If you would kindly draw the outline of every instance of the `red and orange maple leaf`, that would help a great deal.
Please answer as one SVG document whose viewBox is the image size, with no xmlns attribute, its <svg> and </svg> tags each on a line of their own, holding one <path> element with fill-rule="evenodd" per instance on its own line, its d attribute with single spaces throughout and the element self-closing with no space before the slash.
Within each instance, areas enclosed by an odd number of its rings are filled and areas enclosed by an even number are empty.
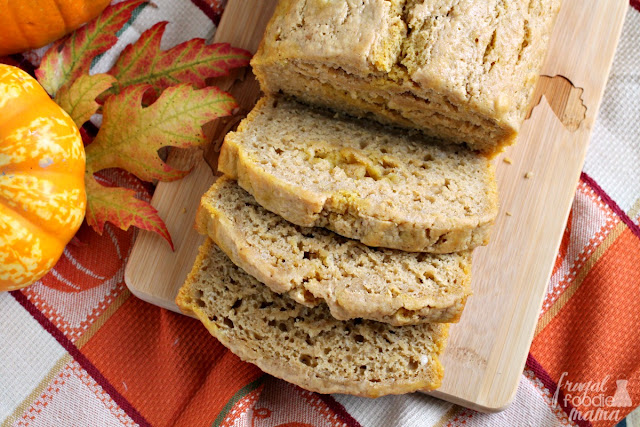
<svg viewBox="0 0 640 427">
<path fill-rule="evenodd" d="M 35 73 L 39 82 L 47 91 L 50 95 L 55 97 L 59 89 L 71 83 L 83 74 L 88 74 L 93 60 L 114 46 L 118 39 L 116 34 L 131 18 L 133 13 L 137 8 L 148 4 L 147 0 L 130 0 L 107 7 L 96 19 L 56 42 L 44 55 L 39 68 Z"/>
<path fill-rule="evenodd" d="M 110 222 L 124 230 L 134 226 L 159 233 L 173 246 L 169 233 L 157 210 L 145 201 L 136 198 L 134 191 L 116 187 L 105 187 L 97 182 L 93 174 L 107 168 L 119 168 L 127 170 L 143 180 L 171 181 L 185 176 L 189 171 L 175 169 L 166 164 L 157 152 L 167 146 L 185 148 L 204 145 L 206 141 L 201 128 L 205 123 L 230 114 L 237 105 L 231 96 L 215 87 L 205 87 L 207 78 L 227 75 L 231 69 L 247 65 L 251 56 L 248 52 L 225 44 L 206 45 L 203 39 L 193 39 L 165 51 L 160 50 L 160 42 L 167 23 L 161 22 L 144 32 L 138 41 L 126 47 L 109 74 L 88 75 L 93 59 L 113 46 L 117 40 L 116 34 L 131 18 L 135 10 L 148 4 L 146 0 L 127 0 L 109 7 L 95 20 L 53 45 L 45 55 L 36 75 L 42 85 L 72 117 L 79 127 L 97 113 L 103 113 L 102 124 L 96 138 L 86 147 L 87 163 L 86 183 L 87 199 L 87 223 L 101 234 L 106 222 Z"/>
<path fill-rule="evenodd" d="M 228 43 L 223 43 L 207 45 L 204 39 L 192 39 L 165 51 L 160 50 L 161 40 L 168 22 L 159 22 L 142 34 L 138 41 L 126 47 L 109 73 L 116 77 L 119 87 L 124 87 L 141 83 L 151 84 L 157 95 L 168 87 L 181 83 L 188 83 L 197 88 L 205 87 L 207 78 L 218 77 L 228 75 L 230 69 L 248 65 L 251 56 L 248 51 L 231 47 Z"/>
<path fill-rule="evenodd" d="M 170 233 L 154 207 L 148 203 L 135 197 L 135 191 L 123 188 L 102 186 L 96 180 L 92 174 L 85 177 L 85 184 L 87 195 L 87 212 L 85 217 L 87 224 L 100 234 L 103 233 L 105 223 L 110 222 L 118 225 L 121 229 L 125 230 L 132 226 L 157 233 L 165 239 L 170 245 L 174 249 Z"/>
<path fill-rule="evenodd" d="M 55 99 L 56 103 L 66 111 L 71 117 L 77 126 L 80 127 L 90 119 L 98 110 L 100 106 L 95 99 L 101 94 L 112 87 L 116 80 L 113 76 L 105 74 L 87 75 L 80 75 L 70 86 L 63 87 L 58 93 Z"/>
<path fill-rule="evenodd" d="M 149 181 L 155 180 L 170 181 L 181 178 L 189 172 L 175 169 L 164 163 L 158 154 L 158 150 L 165 146 L 184 148 L 204 145 L 206 141 L 202 129 L 203 125 L 217 118 L 229 115 L 237 105 L 231 96 L 214 87 L 208 87 L 198 90 L 184 84 L 166 89 L 155 103 L 145 108 L 141 107 L 144 93 L 152 87 L 144 84 L 128 87 L 119 94 L 108 98 L 103 108 L 103 121 L 100 131 L 94 141 L 86 148 L 87 170 L 90 174 L 106 168 L 116 167 L 128 170 L 142 180 Z"/>
</svg>

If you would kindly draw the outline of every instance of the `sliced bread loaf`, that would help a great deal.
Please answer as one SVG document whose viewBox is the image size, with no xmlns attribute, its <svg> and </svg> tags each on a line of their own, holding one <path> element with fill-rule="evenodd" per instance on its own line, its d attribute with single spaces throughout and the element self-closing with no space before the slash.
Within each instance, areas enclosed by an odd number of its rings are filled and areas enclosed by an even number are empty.
<svg viewBox="0 0 640 427">
<path fill-rule="evenodd" d="M 415 324 L 429 322 L 454 322 L 459 319 L 467 298 L 471 293 L 471 251 L 449 254 L 409 253 L 396 250 L 372 248 L 354 240 L 347 239 L 323 228 L 307 228 L 294 225 L 261 207 L 248 193 L 241 189 L 235 181 L 222 176 L 203 197 L 196 221 L 198 230 L 212 238 L 234 263 L 277 293 L 286 293 L 297 302 L 309 306 L 325 301 L 334 317 L 341 320 L 360 318 L 375 320 L 396 325 Z"/>
<path fill-rule="evenodd" d="M 497 191 L 493 165 L 488 159 L 460 146 L 439 144 L 416 132 L 402 131 L 372 123 L 325 113 L 284 98 L 263 98 L 236 131 L 227 135 L 219 159 L 219 170 L 235 179 L 267 209 L 298 225 L 326 227 L 344 236 L 359 240 L 367 245 L 414 251 L 448 253 L 470 249 L 488 242 L 491 229 L 497 214 Z"/>
<path fill-rule="evenodd" d="M 363 320 L 339 321 L 333 318 L 325 306 L 305 307 L 284 296 L 276 294 L 234 265 L 208 238 L 202 246 L 192 271 L 178 294 L 176 302 L 185 313 L 194 314 L 220 342 L 245 361 L 252 362 L 266 372 L 307 389 L 322 393 L 346 393 L 370 397 L 438 388 L 444 372 L 438 358 L 444 348 L 448 331 L 448 324 L 426 324 L 414 326 L 395 327 L 381 323 Z"/>
</svg>

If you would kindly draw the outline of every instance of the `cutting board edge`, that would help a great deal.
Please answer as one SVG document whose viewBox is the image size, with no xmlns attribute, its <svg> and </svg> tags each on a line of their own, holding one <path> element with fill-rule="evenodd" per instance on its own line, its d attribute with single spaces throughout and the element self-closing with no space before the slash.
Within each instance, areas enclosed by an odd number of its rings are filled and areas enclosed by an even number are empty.
<svg viewBox="0 0 640 427">
<path fill-rule="evenodd" d="M 507 398 L 502 401 L 491 403 L 488 398 L 493 395 L 488 394 L 483 398 L 477 397 L 475 401 L 461 398 L 449 393 L 439 390 L 428 391 L 423 393 L 436 398 L 484 413 L 497 413 L 506 410 L 513 402 L 517 393 L 520 382 L 522 378 L 522 374 L 515 376 L 508 387 L 511 391 Z M 541 284 L 534 285 L 533 288 L 540 289 L 539 301 L 537 305 L 537 312 L 541 311 L 546 293 L 546 285 L 549 281 L 553 273 L 553 265 L 550 265 L 547 279 Z M 530 328 L 529 334 L 527 350 L 523 355 L 518 371 L 523 371 L 525 367 L 531 345 L 535 337 L 537 322 Z M 571 211 L 571 203 L 566 211 L 564 223 L 565 227 Z M 559 249 L 562 239 L 562 234 L 557 240 L 557 248 Z M 579 173 L 576 182 L 576 190 L 579 180 Z M 584 156 L 586 159 L 586 147 Z"/>
<path fill-rule="evenodd" d="M 131 293 L 133 295 L 139 299 L 162 308 L 172 311 L 176 313 L 183 314 L 174 302 L 173 304 L 165 301 L 162 299 L 150 294 L 141 291 L 134 286 L 130 285 L 127 279 L 127 274 L 125 268 L 125 275 L 124 280 L 125 284 Z"/>
<path fill-rule="evenodd" d="M 492 413 L 498 413 L 508 409 L 515 399 L 517 392 L 520 379 L 518 379 L 513 388 L 513 390 L 506 402 L 502 403 L 498 406 L 493 406 L 485 403 L 481 400 L 475 401 L 465 399 L 457 397 L 454 395 L 443 392 L 439 390 L 435 390 L 426 392 L 420 392 L 429 396 L 473 410 L 483 413 L 491 414 Z"/>
</svg>

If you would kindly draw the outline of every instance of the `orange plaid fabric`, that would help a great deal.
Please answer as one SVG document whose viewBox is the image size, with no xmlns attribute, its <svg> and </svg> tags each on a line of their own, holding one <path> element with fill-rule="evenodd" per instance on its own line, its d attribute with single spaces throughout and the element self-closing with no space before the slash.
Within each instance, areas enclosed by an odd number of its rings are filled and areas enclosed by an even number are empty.
<svg viewBox="0 0 640 427">
<path fill-rule="evenodd" d="M 255 366 L 244 363 L 222 346 L 196 321 L 142 302 L 130 294 L 124 282 L 124 269 L 135 235 L 107 225 L 101 237 L 84 225 L 55 268 L 37 284 L 23 290 L 0 295 L 0 420 L 7 425 L 309 426 L 406 425 L 578 425 L 611 426 L 627 416 L 640 402 L 640 192 L 619 182 L 614 173 L 605 174 L 588 159 L 574 202 L 516 400 L 508 410 L 499 414 L 481 414 L 420 395 L 383 398 L 375 401 L 343 396 L 321 396 L 262 374 Z M 126 173 L 114 169 L 99 176 L 103 182 L 127 186 L 148 200 L 153 189 Z M 212 29 L 225 3 L 212 0 L 197 0 L 190 13 L 200 13 L 210 19 Z M 640 44 L 640 13 L 631 11 L 622 42 Z M 636 169 L 617 171 L 640 182 L 640 138 L 635 138 Z M 23 57 L 1 59 L 31 71 L 37 52 Z M 640 81 L 640 59 L 631 80 Z M 593 145 L 606 143 L 597 131 Z"/>
</svg>

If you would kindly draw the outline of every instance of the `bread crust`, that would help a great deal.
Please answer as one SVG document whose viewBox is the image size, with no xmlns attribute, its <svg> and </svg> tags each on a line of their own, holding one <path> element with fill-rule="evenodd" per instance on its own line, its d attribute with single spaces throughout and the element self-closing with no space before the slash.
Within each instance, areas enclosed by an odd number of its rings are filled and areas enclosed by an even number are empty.
<svg viewBox="0 0 640 427">
<path fill-rule="evenodd" d="M 448 324 L 430 324 L 396 328 L 387 325 L 381 329 L 373 323 L 360 324 L 343 322 L 333 319 L 323 307 L 306 308 L 292 307 L 287 302 L 287 297 L 274 294 L 238 269 L 227 259 L 220 258 L 220 252 L 208 238 L 201 247 L 193 269 L 176 297 L 176 303 L 185 314 L 195 315 L 216 339 L 243 360 L 255 364 L 265 372 L 309 390 L 321 393 L 343 393 L 366 397 L 377 397 L 390 394 L 401 394 L 422 390 L 431 390 L 440 387 L 444 373 L 439 357 L 445 347 L 448 334 Z M 346 356 L 353 352 L 340 350 L 323 356 L 322 350 L 326 334 L 335 328 L 342 330 L 353 330 L 354 334 L 345 335 L 340 341 L 351 348 L 361 346 L 360 339 L 368 340 L 374 338 L 376 334 L 362 338 L 354 333 L 372 328 L 379 328 L 378 335 L 393 330 L 398 341 L 381 346 L 378 350 L 356 355 L 358 363 L 371 363 L 363 366 L 375 371 L 369 373 L 374 379 L 365 376 L 359 368 L 352 374 L 344 375 L 325 370 L 331 367 L 322 357 L 335 357 L 341 355 L 337 369 L 345 370 L 350 366 Z M 228 301 L 220 302 L 227 293 L 244 297 L 242 304 L 251 304 L 252 300 L 265 301 L 274 305 L 272 311 L 268 306 L 262 314 L 251 311 L 236 313 Z M 415 373 L 409 374 L 405 372 L 385 373 L 386 365 L 379 361 L 387 358 L 390 369 L 406 358 L 416 359 L 418 363 L 411 362 Z M 284 343 L 302 334 L 316 340 L 312 345 L 302 339 L 294 342 L 295 354 Z M 291 329 L 284 331 L 266 324 L 276 316 Z M 314 317 L 312 322 L 287 320 L 293 315 Z M 216 272 L 224 272 L 233 275 L 234 282 L 229 281 L 227 276 Z M 304 358 L 307 353 L 314 363 L 310 363 Z M 260 339 L 246 339 L 260 333 Z M 280 307 L 284 309 L 286 316 L 281 315 Z"/>
<path fill-rule="evenodd" d="M 268 26 L 262 43 L 251 63 L 264 91 L 271 94 L 283 91 L 305 101 L 362 116 L 372 116 L 382 122 L 420 129 L 427 134 L 456 143 L 465 143 L 492 157 L 514 142 L 528 110 L 544 59 L 561 0 L 506 1 L 444 0 L 421 2 L 410 0 L 367 0 L 356 2 L 336 0 L 327 8 L 327 1 L 283 0 L 279 4 Z"/>
<path fill-rule="evenodd" d="M 494 165 L 487 159 L 461 148 L 459 157 L 477 165 L 467 176 L 461 176 L 457 170 L 450 170 L 445 179 L 458 180 L 453 184 L 476 188 L 478 213 L 468 214 L 460 209 L 455 213 L 452 204 L 443 197 L 436 197 L 434 203 L 442 203 L 441 209 L 428 212 L 417 206 L 409 213 L 407 205 L 412 201 L 391 195 L 394 205 L 388 208 L 374 201 L 377 195 L 362 196 L 362 188 L 382 183 L 372 183 L 362 179 L 338 178 L 324 186 L 305 187 L 304 181 L 296 181 L 286 163 L 273 169 L 263 164 L 267 150 L 272 149 L 268 136 L 259 134 L 264 115 L 277 117 L 283 109 L 300 108 L 300 122 L 293 118 L 282 125 L 292 132 L 317 119 L 323 127 L 329 123 L 340 128 L 346 134 L 345 138 L 361 132 L 373 140 L 385 131 L 389 139 L 388 147 L 413 144 L 413 140 L 401 133 L 389 137 L 394 132 L 380 127 L 371 127 L 358 121 L 345 118 L 324 118 L 320 112 L 281 98 L 263 98 L 235 132 L 229 133 L 225 139 L 219 158 L 218 169 L 226 175 L 238 180 L 240 186 L 254 196 L 263 207 L 298 225 L 308 227 L 316 226 L 325 227 L 346 237 L 358 240 L 369 246 L 390 248 L 413 252 L 449 253 L 471 249 L 488 243 L 498 210 L 498 198 Z M 414 160 L 433 152 L 438 156 L 446 155 L 457 156 L 448 148 L 438 149 L 433 140 L 422 138 L 425 148 L 417 153 L 397 158 L 400 163 L 393 173 L 422 173 L 417 166 L 412 166 Z M 345 142 L 341 148 L 334 140 L 335 151 L 342 149 L 355 156 L 365 157 L 376 150 L 360 150 Z M 314 132 L 299 133 L 294 148 L 316 143 Z M 316 165 L 306 162 L 296 166 L 298 175 L 313 175 Z M 261 151 L 255 148 L 258 137 L 265 148 Z M 285 151 L 283 157 L 291 153 L 287 146 L 277 146 Z M 401 182 L 396 186 L 410 185 Z M 431 175 L 432 179 L 440 179 L 435 175 Z"/>
<path fill-rule="evenodd" d="M 327 230 L 297 227 L 262 208 L 234 182 L 222 176 L 203 197 L 196 221 L 198 231 L 212 239 L 236 265 L 278 294 L 286 293 L 296 302 L 309 306 L 327 303 L 333 317 L 340 320 L 361 318 L 387 323 L 395 326 L 420 324 L 430 322 L 457 322 L 471 293 L 471 252 L 441 255 L 410 253 L 395 250 L 370 248 L 356 241 L 344 239 Z"/>
</svg>

